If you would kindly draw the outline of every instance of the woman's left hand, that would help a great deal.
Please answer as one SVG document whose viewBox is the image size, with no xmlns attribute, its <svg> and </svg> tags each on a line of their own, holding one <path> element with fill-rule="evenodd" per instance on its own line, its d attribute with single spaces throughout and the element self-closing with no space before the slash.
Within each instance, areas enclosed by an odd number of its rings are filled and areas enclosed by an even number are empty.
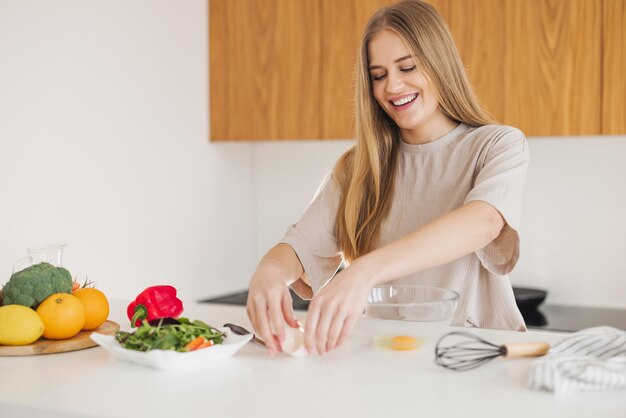
<svg viewBox="0 0 626 418">
<path fill-rule="evenodd" d="M 353 265 L 339 273 L 313 297 L 309 307 L 306 320 L 304 344 L 310 354 L 316 349 L 320 355 L 340 346 L 352 329 L 356 321 L 363 312 L 371 286 L 366 277 L 355 269 Z"/>
</svg>

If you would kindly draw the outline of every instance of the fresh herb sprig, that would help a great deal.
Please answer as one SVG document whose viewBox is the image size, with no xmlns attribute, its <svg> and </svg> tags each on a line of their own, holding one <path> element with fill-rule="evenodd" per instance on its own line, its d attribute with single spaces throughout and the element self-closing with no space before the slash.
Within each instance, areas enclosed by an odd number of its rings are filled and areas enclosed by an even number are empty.
<svg viewBox="0 0 626 418">
<path fill-rule="evenodd" d="M 212 340 L 215 344 L 219 344 L 223 342 L 224 333 L 209 325 L 199 320 L 190 321 L 188 318 L 177 318 L 177 324 L 169 324 L 163 325 L 163 318 L 155 325 L 151 325 L 145 319 L 141 326 L 131 333 L 122 331 L 116 332 L 116 339 L 122 347 L 133 350 L 142 351 L 147 351 L 155 349 L 170 350 L 181 352 L 187 351 L 186 345 L 199 336 L 203 337 L 207 340 Z"/>
</svg>

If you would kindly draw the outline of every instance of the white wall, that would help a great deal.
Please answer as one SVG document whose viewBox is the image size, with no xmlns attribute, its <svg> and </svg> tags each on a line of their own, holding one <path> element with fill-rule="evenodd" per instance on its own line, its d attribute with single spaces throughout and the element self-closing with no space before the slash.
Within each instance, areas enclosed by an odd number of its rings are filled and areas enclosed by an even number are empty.
<svg viewBox="0 0 626 418">
<path fill-rule="evenodd" d="M 186 299 L 196 299 L 244 289 L 260 255 L 280 238 L 289 223 L 295 222 L 337 157 L 351 145 L 350 141 L 317 141 L 224 144 L 208 142 L 208 61 L 206 1 L 120 0 L 103 2 L 94 0 L 37 1 L 0 0 L 0 247 L 0 284 L 9 277 L 14 260 L 24 255 L 27 246 L 66 242 L 65 265 L 82 279 L 87 275 L 112 297 L 131 297 L 148 284 L 173 283 Z M 583 138 L 531 138 L 531 163 L 526 190 L 521 261 L 511 280 L 517 285 L 539 286 L 550 290 L 549 302 L 626 307 L 626 222 L 621 215 L 626 204 L 626 136 Z"/>
<path fill-rule="evenodd" d="M 213 144 L 208 141 L 208 90 L 207 1 L 126 0 L 0 1 L 0 221 L 0 284 L 8 280 L 14 260 L 24 255 L 26 247 L 61 242 L 68 244 L 63 263 L 83 280 L 86 275 L 112 297 L 131 297 L 149 284 L 172 283 L 189 299 L 218 294 L 245 287 L 254 265 L 253 149 L 251 144 Z"/>
<path fill-rule="evenodd" d="M 555 138 L 536 138 L 530 140 L 531 161 L 525 192 L 520 263 L 511 278 L 514 284 L 545 288 L 549 290 L 549 302 L 553 303 L 626 308 L 626 163 L 626 136 L 605 136 L 599 137 Z"/>
<path fill-rule="evenodd" d="M 279 241 L 290 224 L 295 224 L 315 194 L 321 182 L 333 167 L 336 160 L 353 145 L 354 141 L 342 140 L 340 141 L 317 141 L 263 142 L 254 145 L 255 165 L 256 210 L 255 223 L 257 233 L 256 240 L 257 255 L 259 259 L 264 252 Z"/>
</svg>

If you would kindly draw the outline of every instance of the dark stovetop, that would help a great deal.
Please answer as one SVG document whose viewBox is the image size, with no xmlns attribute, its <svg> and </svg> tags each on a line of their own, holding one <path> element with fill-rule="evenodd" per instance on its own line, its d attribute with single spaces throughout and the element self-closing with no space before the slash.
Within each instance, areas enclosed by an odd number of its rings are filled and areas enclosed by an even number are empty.
<svg viewBox="0 0 626 418">
<path fill-rule="evenodd" d="M 209 299 L 201 300 L 200 303 L 216 303 L 234 305 L 240 305 L 245 306 L 247 301 L 248 291 L 243 291 Z M 293 302 L 293 306 L 294 310 L 308 310 L 309 301 L 301 299 L 296 293 L 290 290 Z"/>
<path fill-rule="evenodd" d="M 565 331 L 572 332 L 591 327 L 604 325 L 626 330 L 626 309 L 591 308 L 587 307 L 560 305 L 541 305 L 538 310 L 530 312 L 521 311 L 528 328 L 555 331 Z M 247 290 L 223 296 L 202 300 L 201 303 L 219 303 L 245 306 L 247 298 Z M 292 291 L 293 304 L 294 310 L 307 310 L 309 302 L 300 298 Z"/>
</svg>

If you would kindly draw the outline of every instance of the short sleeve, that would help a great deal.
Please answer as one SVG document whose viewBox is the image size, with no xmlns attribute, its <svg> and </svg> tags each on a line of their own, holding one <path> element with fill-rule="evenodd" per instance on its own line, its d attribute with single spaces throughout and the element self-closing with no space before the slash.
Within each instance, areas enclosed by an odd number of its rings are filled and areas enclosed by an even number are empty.
<svg viewBox="0 0 626 418">
<path fill-rule="evenodd" d="M 472 188 L 466 198 L 464 204 L 473 201 L 484 201 L 498 210 L 505 220 L 505 225 L 497 238 L 485 247 L 475 252 L 485 268 L 496 275 L 504 275 L 510 273 L 517 263 L 519 256 L 519 230 L 521 217 L 522 195 L 529 159 L 528 143 L 522 132 L 513 128 L 504 127 L 495 133 L 493 138 L 485 144 L 486 149 Z"/>
<path fill-rule="evenodd" d="M 334 232 L 337 212 L 339 203 L 339 188 L 334 178 L 329 175 L 322 184 L 315 196 L 297 223 L 288 228 L 281 242 L 290 245 L 296 253 L 304 269 L 305 276 L 296 281 L 291 287 L 299 296 L 308 299 L 329 281 L 339 269 L 342 259 Z"/>
</svg>

